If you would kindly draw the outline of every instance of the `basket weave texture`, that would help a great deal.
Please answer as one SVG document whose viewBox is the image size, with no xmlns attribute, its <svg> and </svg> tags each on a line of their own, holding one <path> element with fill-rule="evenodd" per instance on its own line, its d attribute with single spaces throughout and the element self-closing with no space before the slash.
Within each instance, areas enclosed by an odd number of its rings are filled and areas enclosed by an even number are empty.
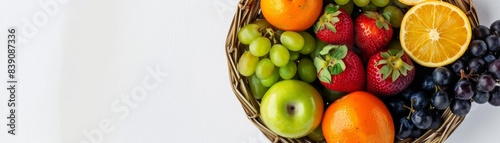
<svg viewBox="0 0 500 143">
<path fill-rule="evenodd" d="M 237 70 L 237 63 L 241 55 L 248 50 L 238 40 L 237 35 L 237 31 L 243 26 L 254 21 L 258 18 L 262 18 L 260 11 L 260 0 L 240 0 L 237 7 L 236 12 L 234 16 L 227 36 L 225 49 L 228 63 L 231 87 L 235 95 L 241 104 L 245 112 L 247 117 L 270 141 L 275 142 L 293 143 L 312 142 L 306 138 L 302 138 L 294 139 L 282 137 L 273 132 L 264 125 L 259 115 L 259 103 L 251 94 L 247 78 L 239 74 Z M 443 122 L 441 126 L 436 130 L 430 130 L 423 134 L 420 138 L 397 141 L 399 143 L 407 142 L 418 143 L 424 142 L 427 143 L 440 143 L 445 141 L 461 123 L 464 119 L 464 117 L 460 117 L 453 114 L 450 109 L 446 109 L 442 116 Z M 472 27 L 473 28 L 479 25 L 479 21 L 474 4 L 472 0 L 443 0 L 456 6 L 463 10 L 468 17 Z"/>
</svg>

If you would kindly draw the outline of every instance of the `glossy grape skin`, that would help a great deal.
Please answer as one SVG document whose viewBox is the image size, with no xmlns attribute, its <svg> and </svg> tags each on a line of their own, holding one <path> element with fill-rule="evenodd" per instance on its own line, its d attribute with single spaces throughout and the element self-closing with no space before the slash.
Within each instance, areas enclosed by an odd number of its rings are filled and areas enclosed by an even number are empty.
<svg viewBox="0 0 500 143">
<path fill-rule="evenodd" d="M 495 106 L 500 106 L 500 91 L 498 87 L 494 89 L 490 94 L 490 98 L 488 102 L 490 105 Z"/>
<path fill-rule="evenodd" d="M 493 90 L 495 87 L 496 82 L 492 75 L 486 74 L 481 74 L 479 78 L 477 80 L 476 89 L 479 91 L 485 92 L 489 92 Z"/>
<path fill-rule="evenodd" d="M 267 58 L 264 58 L 257 63 L 255 71 L 255 75 L 260 79 L 266 79 L 270 77 L 273 73 L 275 69 L 275 67 L 271 60 Z"/>
<path fill-rule="evenodd" d="M 482 56 L 488 51 L 487 46 L 487 44 L 482 40 L 473 40 L 469 45 L 468 49 L 469 49 L 471 54 L 476 57 L 478 57 Z"/>
<path fill-rule="evenodd" d="M 397 99 L 390 99 L 387 104 L 387 106 L 392 115 L 403 115 L 407 113 L 408 109 L 403 106 L 405 103 L 404 101 Z"/>
<path fill-rule="evenodd" d="M 416 127 L 420 129 L 428 129 L 432 124 L 432 117 L 431 113 L 427 110 L 418 110 L 414 112 L 411 117 L 412 122 L 415 126 Z"/>
<path fill-rule="evenodd" d="M 489 51 L 492 52 L 497 52 L 500 48 L 500 38 L 495 35 L 490 35 L 485 38 L 485 43 L 487 44 L 488 48 Z"/>
<path fill-rule="evenodd" d="M 404 90 L 401 92 L 401 94 L 404 100 L 410 101 L 411 100 L 411 96 L 415 93 L 415 90 L 412 88 L 408 88 Z M 410 103 L 409 101 L 408 103 Z"/>
<path fill-rule="evenodd" d="M 288 50 L 293 51 L 300 51 L 304 45 L 305 42 L 303 37 L 298 33 L 293 31 L 286 31 L 281 34 L 280 40 L 283 46 L 285 46 Z"/>
<path fill-rule="evenodd" d="M 279 68 L 279 73 L 281 78 L 284 79 L 290 79 L 294 77 L 297 71 L 297 64 L 296 66 L 295 62 L 288 62 L 287 65 L 284 66 Z"/>
<path fill-rule="evenodd" d="M 495 60 L 490 63 L 489 62 L 488 68 L 488 72 L 493 75 L 496 79 L 500 79 L 500 59 L 497 59 Z"/>
<path fill-rule="evenodd" d="M 458 75 L 460 74 L 460 70 L 465 70 L 465 62 L 464 64 L 463 60 L 459 60 L 461 59 L 457 60 L 451 64 L 451 68 L 453 72 L 454 73 Z"/>
<path fill-rule="evenodd" d="M 414 129 L 413 127 L 412 134 L 409 136 L 412 138 L 418 138 L 424 134 L 426 130 L 420 129 L 415 127 Z"/>
<path fill-rule="evenodd" d="M 483 25 L 481 25 L 477 26 L 477 27 L 473 29 L 473 35 L 475 39 L 481 39 L 481 40 L 485 38 L 490 35 L 491 35 L 490 29 L 487 27 Z"/>
<path fill-rule="evenodd" d="M 309 54 L 313 52 L 315 50 L 316 46 L 316 42 L 313 36 L 310 34 L 306 32 L 299 32 L 299 33 L 304 39 L 304 45 L 299 52 L 302 54 Z"/>
<path fill-rule="evenodd" d="M 483 104 L 487 102 L 488 102 L 488 101 L 490 98 L 490 93 L 488 92 L 477 91 L 475 95 L 472 97 L 473 101 L 479 104 Z"/>
<path fill-rule="evenodd" d="M 272 46 L 269 53 L 269 56 L 274 65 L 278 66 L 279 67 L 285 66 L 289 61 L 290 57 L 290 53 L 289 52 L 284 46 L 279 44 L 276 44 Z"/>
<path fill-rule="evenodd" d="M 470 100 L 460 100 L 456 99 L 458 100 L 453 100 L 450 106 L 451 112 L 458 116 L 463 116 L 467 115 L 470 111 L 471 107 L 471 103 Z"/>
<path fill-rule="evenodd" d="M 354 4 L 359 7 L 363 7 L 367 6 L 370 2 L 370 0 L 353 0 Z"/>
<path fill-rule="evenodd" d="M 493 22 L 490 26 L 490 32 L 491 30 L 493 35 L 493 33 L 500 34 L 500 20 L 497 20 Z"/>
<path fill-rule="evenodd" d="M 272 75 L 269 78 L 265 79 L 260 79 L 261 84 L 266 87 L 270 87 L 276 83 L 279 79 L 280 75 L 279 77 L 279 70 L 274 70 Z"/>
<path fill-rule="evenodd" d="M 389 14 L 390 18 L 389 21 L 392 27 L 397 28 L 399 28 L 401 24 L 402 20 L 404 16 L 404 14 L 401 10 L 401 9 L 395 6 L 389 5 L 390 6 L 385 7 L 383 11 L 383 14 Z"/>
<path fill-rule="evenodd" d="M 434 111 L 430 111 L 432 116 L 432 123 L 430 127 L 428 128 L 436 130 L 437 129 L 441 126 L 442 122 L 441 116 L 437 113 L 439 112 L 432 110 Z"/>
<path fill-rule="evenodd" d="M 430 98 L 426 97 L 425 92 L 421 91 L 415 91 L 410 97 L 410 101 L 413 102 L 413 108 L 417 110 L 420 109 L 424 109 L 429 108 L 429 99 Z"/>
<path fill-rule="evenodd" d="M 396 138 L 400 139 L 400 140 L 408 138 L 412 133 L 412 131 L 414 127 L 413 123 L 406 117 L 401 117 L 398 124 L 396 124 Z"/>
<path fill-rule="evenodd" d="M 483 73 L 485 71 L 486 67 L 486 62 L 481 58 L 477 58 L 479 57 L 475 58 L 474 58 L 469 61 L 468 66 L 469 71 L 473 71 L 473 73 Z"/>
<path fill-rule="evenodd" d="M 387 6 L 390 0 L 371 0 L 371 4 L 372 2 L 375 6 L 379 7 L 383 7 Z"/>
<path fill-rule="evenodd" d="M 238 32 L 238 38 L 241 43 L 246 45 L 250 44 L 253 40 L 259 37 L 262 37 L 262 33 L 260 32 L 259 31 L 259 26 L 256 24 L 250 24 L 243 26 Z"/>
<path fill-rule="evenodd" d="M 490 53 L 486 54 L 483 58 L 483 59 L 486 63 L 490 63 L 495 60 L 497 59 L 494 54 Z"/>
<path fill-rule="evenodd" d="M 444 67 L 437 67 L 432 73 L 433 79 L 435 84 L 440 86 L 444 86 L 448 85 L 451 81 L 452 80 L 451 76 L 452 76 L 451 72 L 448 68 Z"/>
<path fill-rule="evenodd" d="M 289 60 L 291 61 L 295 61 L 296 60 L 300 57 L 300 53 L 297 51 L 289 51 L 290 56 Z"/>
<path fill-rule="evenodd" d="M 255 99 L 261 99 L 266 92 L 269 88 L 262 85 L 259 78 L 254 74 L 249 78 L 249 86 L 252 94 Z"/>
<path fill-rule="evenodd" d="M 259 61 L 259 58 L 253 55 L 248 51 L 247 51 L 243 53 L 238 62 L 237 70 L 238 70 L 240 74 L 247 77 L 252 75 L 253 74 L 254 74 L 256 66 Z"/>
<path fill-rule="evenodd" d="M 271 45 L 271 43 L 269 39 L 265 37 L 260 37 L 255 39 L 250 43 L 249 48 L 249 50 L 254 56 L 259 57 L 266 55 L 270 51 Z"/>
<path fill-rule="evenodd" d="M 373 12 L 377 10 L 377 6 L 376 6 L 372 3 L 370 2 L 369 4 L 364 7 L 361 7 L 361 9 L 363 12 L 372 11 L 373 11 Z"/>
<path fill-rule="evenodd" d="M 301 80 L 305 82 L 310 83 L 316 80 L 317 76 L 316 69 L 313 63 L 310 59 L 306 58 L 302 58 L 299 62 L 297 71 L 298 71 L 299 76 Z"/>
<path fill-rule="evenodd" d="M 441 90 L 441 91 L 436 92 L 432 95 L 431 100 L 431 105 L 435 108 L 439 110 L 443 110 L 447 108 L 448 108 L 451 103 L 448 93 L 445 91 Z"/>
<path fill-rule="evenodd" d="M 434 78 L 430 75 L 425 75 L 423 80 L 421 84 L 421 86 L 422 90 L 430 92 L 434 92 L 436 89 L 435 90 L 435 85 L 433 79 Z"/>
<path fill-rule="evenodd" d="M 457 82 L 454 89 L 455 93 L 455 98 L 463 100 L 467 100 L 471 99 L 475 92 L 474 91 L 472 87 L 472 85 L 469 81 L 465 80 L 461 80 Z"/>
<path fill-rule="evenodd" d="M 350 0 L 335 0 L 333 1 L 339 5 L 343 5 L 347 4 Z"/>
</svg>

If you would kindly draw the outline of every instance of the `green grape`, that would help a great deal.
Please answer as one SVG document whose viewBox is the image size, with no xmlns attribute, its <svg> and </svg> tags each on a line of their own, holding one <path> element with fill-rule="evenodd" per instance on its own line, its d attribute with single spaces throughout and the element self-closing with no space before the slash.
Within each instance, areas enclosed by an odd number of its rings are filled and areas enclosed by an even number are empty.
<svg viewBox="0 0 500 143">
<path fill-rule="evenodd" d="M 304 45 L 304 39 L 299 33 L 292 31 L 286 31 L 281 34 L 280 41 L 283 45 L 291 51 L 297 51 L 301 50 Z"/>
<path fill-rule="evenodd" d="M 251 24 L 255 24 L 259 26 L 259 28 L 272 28 L 272 25 L 265 19 L 259 19 L 255 21 Z"/>
<path fill-rule="evenodd" d="M 248 76 L 247 77 L 252 75 L 255 71 L 256 66 L 259 61 L 259 58 L 253 55 L 248 51 L 246 51 L 240 58 L 238 62 L 237 70 L 240 71 L 238 72 L 244 76 Z"/>
<path fill-rule="evenodd" d="M 316 39 L 315 49 L 314 50 L 310 55 L 311 55 L 311 59 L 313 59 L 318 56 L 319 56 L 319 53 L 323 48 L 324 47 L 326 46 L 329 45 L 324 42 L 318 39 Z"/>
<path fill-rule="evenodd" d="M 394 4 L 395 5 L 400 8 L 405 9 L 411 7 L 402 3 L 398 0 L 392 0 Z"/>
<path fill-rule="evenodd" d="M 358 6 L 359 7 L 364 7 L 368 5 L 370 1 L 371 0 L 353 0 L 354 4 Z"/>
<path fill-rule="evenodd" d="M 279 70 L 274 70 L 274 71 L 271 77 L 270 77 L 266 79 L 261 79 L 260 81 L 262 85 L 266 87 L 270 87 L 278 81 L 280 77 L 279 74 Z"/>
<path fill-rule="evenodd" d="M 290 57 L 290 61 L 294 61 L 298 59 L 300 55 L 299 52 L 295 51 L 289 51 Z"/>
<path fill-rule="evenodd" d="M 259 26 L 256 24 L 250 24 L 243 26 L 238 32 L 238 38 L 240 42 L 247 45 L 251 43 L 253 40 L 259 37 L 262 37 L 262 33 L 259 32 Z"/>
<path fill-rule="evenodd" d="M 255 39 L 250 43 L 249 48 L 250 52 L 255 56 L 260 57 L 266 55 L 269 51 L 271 47 L 271 43 L 269 39 L 265 37 L 260 37 L 256 39 Z"/>
<path fill-rule="evenodd" d="M 376 11 L 377 9 L 377 8 L 374 4 L 370 2 L 369 4 L 364 7 L 363 7 L 360 9 L 364 12 L 369 11 Z"/>
<path fill-rule="evenodd" d="M 264 58 L 257 63 L 255 71 L 255 75 L 260 79 L 266 79 L 270 77 L 273 73 L 274 69 L 274 65 L 270 59 L 266 58 Z"/>
<path fill-rule="evenodd" d="M 401 24 L 402 20 L 404 16 L 403 12 L 398 8 L 395 6 L 389 6 L 385 7 L 382 14 L 383 14 L 385 18 L 389 17 L 389 21 L 391 25 L 395 28 L 399 28 Z"/>
<path fill-rule="evenodd" d="M 297 67 L 295 63 L 296 62 L 287 62 L 289 63 L 285 66 L 279 68 L 279 73 L 281 78 L 287 80 L 285 79 L 290 79 L 294 77 L 297 71 Z"/>
<path fill-rule="evenodd" d="M 249 83 L 250 89 L 252 94 L 255 99 L 261 99 L 266 92 L 269 88 L 262 85 L 259 78 L 254 74 L 249 78 Z"/>
<path fill-rule="evenodd" d="M 343 5 L 347 4 L 350 0 L 334 0 L 336 4 L 337 3 L 339 5 Z"/>
<path fill-rule="evenodd" d="M 299 62 L 298 67 L 298 73 L 301 80 L 305 82 L 310 83 L 314 81 L 317 77 L 316 69 L 313 63 L 310 59 L 306 58 L 302 58 Z"/>
<path fill-rule="evenodd" d="M 341 8 L 342 8 L 350 14 L 348 15 L 351 15 L 353 11 L 354 7 L 354 4 L 352 0 L 350 0 L 347 4 L 338 6 Z"/>
<path fill-rule="evenodd" d="M 379 7 L 383 7 L 387 6 L 390 0 L 371 0 L 371 4 L 372 2 L 375 6 Z"/>
<path fill-rule="evenodd" d="M 314 52 L 315 45 L 315 41 L 314 37 L 310 34 L 306 32 L 299 32 L 299 33 L 304 39 L 304 46 L 302 48 L 299 52 L 302 54 L 310 54 L 313 50 Z"/>
<path fill-rule="evenodd" d="M 269 56 L 274 65 L 278 66 L 279 67 L 285 66 L 288 62 L 290 58 L 290 54 L 288 50 L 284 46 L 280 44 L 277 44 L 272 46 L 270 52 L 269 51 Z"/>
</svg>

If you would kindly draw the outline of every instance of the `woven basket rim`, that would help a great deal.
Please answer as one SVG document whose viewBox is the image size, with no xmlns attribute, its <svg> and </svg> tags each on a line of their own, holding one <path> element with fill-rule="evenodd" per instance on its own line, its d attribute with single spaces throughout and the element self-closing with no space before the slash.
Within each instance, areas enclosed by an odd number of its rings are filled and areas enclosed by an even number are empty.
<svg viewBox="0 0 500 143">
<path fill-rule="evenodd" d="M 246 77 L 241 76 L 237 71 L 237 62 L 239 57 L 245 50 L 239 42 L 237 38 L 237 31 L 243 26 L 257 19 L 260 15 L 260 10 L 259 6 L 260 0 L 240 0 L 238 3 L 237 8 L 230 26 L 226 41 L 225 51 L 228 64 L 229 76 L 232 90 L 245 111 L 247 117 L 270 141 L 277 142 L 314 142 L 304 138 L 295 139 L 282 137 L 273 132 L 264 125 L 259 115 L 259 102 L 251 95 Z M 398 143 L 403 142 L 411 142 L 416 143 L 425 142 L 440 143 L 445 141 L 461 123 L 465 117 L 460 117 L 453 114 L 448 107 L 445 111 L 442 116 L 443 121 L 442 126 L 435 130 L 430 130 L 423 134 L 420 138 L 397 141 Z M 472 27 L 473 28 L 479 25 L 479 21 L 473 0 L 442 0 L 452 4 L 458 7 L 464 11 L 468 17 Z"/>
</svg>

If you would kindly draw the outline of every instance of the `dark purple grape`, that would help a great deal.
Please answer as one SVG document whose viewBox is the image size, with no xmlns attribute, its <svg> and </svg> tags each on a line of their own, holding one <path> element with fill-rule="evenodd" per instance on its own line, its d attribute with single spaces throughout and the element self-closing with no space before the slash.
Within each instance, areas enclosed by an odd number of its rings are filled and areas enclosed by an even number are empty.
<svg viewBox="0 0 500 143">
<path fill-rule="evenodd" d="M 475 57 L 479 57 L 482 56 L 488 51 L 486 43 L 482 40 L 473 40 L 469 45 L 468 49 L 469 49 L 471 54 Z"/>
<path fill-rule="evenodd" d="M 479 78 L 477 80 L 476 89 L 479 91 L 488 92 L 492 91 L 495 87 L 496 82 L 494 78 L 489 74 L 481 74 Z"/>
<path fill-rule="evenodd" d="M 470 100 L 463 100 L 455 99 L 457 100 L 453 100 L 450 106 L 451 112 L 458 116 L 464 116 L 468 114 L 471 108 L 471 104 Z"/>
<path fill-rule="evenodd" d="M 441 90 L 441 91 L 436 92 L 432 95 L 431 100 L 431 105 L 435 108 L 439 110 L 443 110 L 449 107 L 449 106 L 451 102 L 449 98 L 448 93 L 445 91 Z"/>
<path fill-rule="evenodd" d="M 488 92 L 477 91 L 473 97 L 472 96 L 473 101 L 479 104 L 483 104 L 487 102 L 488 102 L 488 101 L 490 98 L 490 93 Z"/>
<path fill-rule="evenodd" d="M 428 128 L 433 129 L 434 129 L 434 130 L 439 128 L 441 126 L 442 122 L 442 121 L 441 117 L 437 111 L 433 110 L 431 111 L 432 119 L 432 123 L 430 127 Z"/>
<path fill-rule="evenodd" d="M 489 63 L 497 59 L 494 54 L 490 53 L 486 54 L 483 58 L 483 60 L 487 63 Z"/>
<path fill-rule="evenodd" d="M 451 67 L 452 71 L 456 74 L 460 74 L 460 70 L 466 70 L 464 69 L 465 67 L 465 63 L 463 61 L 459 59 L 452 63 Z"/>
<path fill-rule="evenodd" d="M 459 59 L 463 61 L 464 61 L 464 63 L 468 61 L 470 61 L 468 60 L 472 57 L 468 54 L 464 53 Z"/>
<path fill-rule="evenodd" d="M 491 35 L 485 38 L 485 43 L 487 44 L 488 48 L 489 51 L 492 52 L 497 52 L 500 48 L 500 37 L 499 37 L 495 35 Z"/>
<path fill-rule="evenodd" d="M 418 138 L 424 134 L 425 132 L 425 130 L 417 128 L 413 128 L 412 132 L 410 136 L 412 138 Z"/>
<path fill-rule="evenodd" d="M 412 96 L 415 92 L 414 89 L 410 88 L 407 88 L 401 92 L 401 94 L 404 100 L 408 101 L 409 104 L 411 102 L 409 102 L 411 99 L 411 94 Z"/>
<path fill-rule="evenodd" d="M 411 117 L 412 122 L 415 126 L 416 127 L 420 129 L 427 129 L 431 126 L 432 122 L 432 117 L 431 113 L 427 110 L 418 110 L 414 112 Z"/>
<path fill-rule="evenodd" d="M 497 59 L 493 61 L 488 65 L 488 72 L 493 75 L 496 79 L 500 79 L 500 59 Z"/>
<path fill-rule="evenodd" d="M 455 98 L 463 100 L 467 100 L 471 99 L 474 94 L 474 92 L 472 86 L 470 82 L 466 80 L 461 80 L 457 82 L 454 89 L 455 93 Z"/>
<path fill-rule="evenodd" d="M 486 63 L 482 58 L 474 58 L 469 61 L 468 66 L 469 71 L 473 71 L 473 73 L 480 73 L 484 72 Z"/>
<path fill-rule="evenodd" d="M 490 26 L 490 31 L 493 33 L 498 35 L 499 33 L 500 35 L 500 20 L 497 20 L 493 22 Z"/>
<path fill-rule="evenodd" d="M 450 83 L 452 78 L 450 77 L 452 76 L 451 72 L 448 68 L 444 67 L 437 67 L 432 73 L 433 80 L 436 85 L 441 86 L 445 86 Z"/>
<path fill-rule="evenodd" d="M 401 140 L 408 138 L 412 133 L 412 131 L 414 127 L 413 123 L 406 117 L 401 117 L 399 121 L 399 124 L 397 124 L 396 129 L 396 138 L 397 138 Z"/>
<path fill-rule="evenodd" d="M 500 106 L 500 90 L 497 88 L 490 93 L 490 98 L 488 102 L 491 104 L 489 105 L 496 106 Z"/>
<path fill-rule="evenodd" d="M 477 26 L 475 29 L 474 27 L 473 34 L 475 39 L 483 39 L 488 36 L 491 35 L 490 29 L 487 27 L 483 25 L 481 25 Z"/>
<path fill-rule="evenodd" d="M 390 99 L 387 104 L 389 111 L 394 115 L 402 115 L 406 113 L 407 113 L 408 109 L 407 109 L 402 105 L 404 105 L 404 101 L 403 101 L 399 99 Z"/>
<path fill-rule="evenodd" d="M 433 82 L 433 77 L 430 75 L 426 75 L 421 83 L 421 86 L 424 91 L 433 92 L 436 90 L 435 87 L 434 80 Z"/>
<path fill-rule="evenodd" d="M 410 97 L 410 102 L 414 103 L 413 104 L 413 108 L 417 110 L 420 109 L 425 109 L 429 107 L 429 98 L 426 97 L 424 91 L 415 91 Z"/>
</svg>

